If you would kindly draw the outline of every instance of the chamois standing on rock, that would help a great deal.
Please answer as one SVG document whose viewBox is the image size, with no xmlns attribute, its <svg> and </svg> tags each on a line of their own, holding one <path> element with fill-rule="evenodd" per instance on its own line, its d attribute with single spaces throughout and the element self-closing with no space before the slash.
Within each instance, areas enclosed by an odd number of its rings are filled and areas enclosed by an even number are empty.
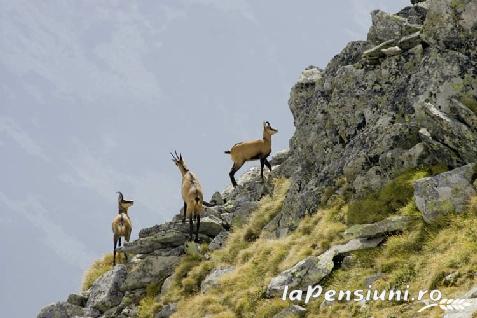
<svg viewBox="0 0 477 318">
<path fill-rule="evenodd" d="M 193 219 L 195 219 L 197 224 L 195 236 L 195 242 L 200 241 L 198 236 L 200 225 L 200 219 L 201 215 L 204 211 L 204 205 L 209 206 L 209 203 L 204 202 L 202 189 L 198 178 L 186 166 L 181 154 L 178 155 L 175 151 L 175 155 L 171 153 L 173 159 L 172 160 L 179 169 L 182 176 L 182 181 L 181 192 L 184 205 L 183 212 L 184 216 L 182 222 L 185 223 L 188 216 L 190 225 L 189 234 L 189 240 L 193 240 Z"/>
<path fill-rule="evenodd" d="M 271 165 L 267 159 L 271 152 L 271 136 L 278 132 L 278 130 L 271 127 L 270 122 L 266 121 L 263 124 L 263 139 L 236 143 L 229 151 L 225 151 L 226 154 L 230 154 L 234 163 L 229 173 L 230 178 L 233 186 L 236 187 L 237 183 L 234 176 L 237 171 L 241 168 L 246 161 L 260 160 L 261 166 L 261 176 L 263 180 L 263 174 L 264 164 L 268 167 L 270 171 L 272 170 Z"/>
<path fill-rule="evenodd" d="M 117 265 L 116 264 L 116 249 L 118 242 L 121 248 L 121 237 L 124 237 L 126 242 L 129 242 L 132 229 L 132 224 L 130 218 L 128 214 L 128 208 L 134 204 L 134 201 L 124 200 L 122 192 L 118 192 L 118 215 L 113 219 L 112 226 L 114 247 L 113 256 L 113 266 Z M 125 254 L 126 260 L 128 256 Z"/>
</svg>

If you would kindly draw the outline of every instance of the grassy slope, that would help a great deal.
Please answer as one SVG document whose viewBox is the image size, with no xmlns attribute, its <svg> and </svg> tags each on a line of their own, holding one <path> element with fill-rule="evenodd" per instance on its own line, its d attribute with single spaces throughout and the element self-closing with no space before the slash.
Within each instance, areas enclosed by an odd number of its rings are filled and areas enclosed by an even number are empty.
<svg viewBox="0 0 477 318">
<path fill-rule="evenodd" d="M 173 317 L 249 317 L 271 317 L 290 304 L 279 299 L 267 299 L 264 293 L 271 278 L 309 255 L 319 255 L 332 245 L 346 241 L 342 235 L 348 224 L 376 221 L 394 214 L 419 215 L 412 198 L 412 181 L 430 174 L 438 173 L 442 170 L 433 168 L 417 171 L 408 171 L 393 180 L 380 191 L 348 204 L 343 198 L 335 197 L 330 200 L 330 207 L 304 218 L 297 229 L 285 238 L 278 240 L 267 239 L 262 229 L 280 210 L 289 185 L 288 179 L 275 179 L 275 190 L 272 197 L 264 197 L 248 223 L 235 227 L 223 249 L 210 253 L 210 258 L 204 258 L 206 246 L 201 246 L 202 252 L 188 252 L 176 270 L 173 285 L 167 294 L 156 303 L 157 285 L 149 288 L 147 297 L 140 302 L 139 313 L 140 318 L 151 317 L 165 304 L 178 301 L 178 311 Z M 440 289 L 445 297 L 457 297 L 476 283 L 474 275 L 477 264 L 477 198 L 472 198 L 467 213 L 448 216 L 432 227 L 419 220 L 414 222 L 410 229 L 399 235 L 389 237 L 386 243 L 378 248 L 352 253 L 353 261 L 348 269 L 337 269 L 322 284 L 325 289 L 363 289 L 365 277 L 377 273 L 385 274 L 372 287 L 377 289 L 404 288 L 409 284 L 411 293 L 421 289 Z M 337 303 L 320 309 L 322 298 L 308 303 L 307 317 L 313 318 L 322 317 L 442 317 L 440 309 L 428 311 L 421 315 L 416 313 L 422 304 L 374 303 L 366 306 L 350 303 Z M 200 293 L 200 283 L 211 270 L 222 265 L 232 265 L 236 269 L 222 278 L 218 286 L 210 288 L 205 294 Z M 444 276 L 458 271 L 457 279 L 451 283 L 445 281 Z"/>
</svg>

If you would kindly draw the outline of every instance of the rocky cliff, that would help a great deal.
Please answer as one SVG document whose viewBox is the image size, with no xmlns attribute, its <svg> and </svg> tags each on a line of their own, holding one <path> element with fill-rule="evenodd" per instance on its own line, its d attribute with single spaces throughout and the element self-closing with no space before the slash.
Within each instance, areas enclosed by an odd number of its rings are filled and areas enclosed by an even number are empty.
<svg viewBox="0 0 477 318">
<path fill-rule="evenodd" d="M 473 164 L 477 157 L 477 2 L 470 0 L 413 0 L 409 6 L 394 14 L 372 11 L 372 23 L 366 41 L 351 42 L 322 69 L 312 66 L 305 69 L 291 91 L 289 103 L 296 129 L 288 150 L 276 154 L 272 161 L 274 169 L 264 182 L 260 180 L 257 169 L 252 169 L 240 179 L 238 188 L 215 193 L 211 200 L 216 206 L 208 209 L 201 223 L 201 245 L 186 242 L 188 226 L 181 223 L 177 217 L 170 222 L 141 230 L 138 240 L 127 244 L 122 250 L 130 256 L 128 261 L 103 274 L 82 292 L 41 310 L 39 318 L 62 317 L 169 317 L 176 312 L 175 317 L 314 317 L 365 316 L 376 309 L 376 317 L 413 317 L 412 305 L 395 310 L 363 306 L 358 309 L 339 312 L 324 303 L 317 307 L 293 305 L 277 298 L 284 288 L 305 289 L 307 285 L 322 284 L 333 286 L 351 282 L 346 276 L 396 287 L 414 280 L 432 287 L 446 286 L 455 295 L 462 294 L 475 284 L 472 268 L 476 249 L 462 234 L 473 224 L 476 170 Z M 452 243 L 460 248 L 458 255 L 431 248 Z M 425 260 L 433 257 L 450 261 L 431 270 Z M 386 261 L 396 256 L 396 267 Z M 436 274 L 427 280 L 426 271 Z M 421 261 L 422 269 L 411 267 Z M 451 222 L 447 216 L 459 213 Z"/>
</svg>

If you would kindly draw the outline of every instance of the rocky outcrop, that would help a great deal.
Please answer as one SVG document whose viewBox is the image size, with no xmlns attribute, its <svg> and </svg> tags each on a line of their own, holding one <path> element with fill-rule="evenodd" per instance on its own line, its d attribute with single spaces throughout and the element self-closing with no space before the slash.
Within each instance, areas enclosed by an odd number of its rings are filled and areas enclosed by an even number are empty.
<svg viewBox="0 0 477 318">
<path fill-rule="evenodd" d="M 281 237 L 293 230 L 304 215 L 316 212 L 318 207 L 325 204 L 330 192 L 345 193 L 354 199 L 376 190 L 403 170 L 436 164 L 456 168 L 474 161 L 477 156 L 477 120 L 475 112 L 477 108 L 476 27 L 475 0 L 429 0 L 406 8 L 394 15 L 375 10 L 372 15 L 373 23 L 366 41 L 351 42 L 323 69 L 307 69 L 292 89 L 289 102 L 296 130 L 290 142 L 290 155 L 280 169 L 288 173 L 292 181 L 283 209 L 266 228 L 277 237 Z"/>
<path fill-rule="evenodd" d="M 375 238 L 373 239 L 354 239 L 343 245 L 335 245 L 319 256 L 311 256 L 298 263 L 291 268 L 281 273 L 272 279 L 267 288 L 267 295 L 272 296 L 281 295 L 286 285 L 291 290 L 295 289 L 306 290 L 310 285 L 312 286 L 320 283 L 321 280 L 329 275 L 335 267 L 334 261 L 335 257 L 353 251 L 375 247 L 383 241 L 383 238 Z"/>
<path fill-rule="evenodd" d="M 463 212 L 471 196 L 476 194 L 473 184 L 477 174 L 475 168 L 475 164 L 468 164 L 468 165 L 446 172 L 433 177 L 424 178 L 416 181 L 414 185 L 415 190 L 414 195 L 417 208 L 421 211 L 424 219 L 427 223 L 431 223 L 441 217 L 451 212 Z"/>
</svg>

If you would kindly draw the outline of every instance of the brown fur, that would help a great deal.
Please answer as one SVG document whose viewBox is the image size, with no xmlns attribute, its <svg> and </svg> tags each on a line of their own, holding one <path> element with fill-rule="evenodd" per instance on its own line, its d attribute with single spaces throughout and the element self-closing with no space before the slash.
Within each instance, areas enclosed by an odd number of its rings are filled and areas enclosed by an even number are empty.
<svg viewBox="0 0 477 318">
<path fill-rule="evenodd" d="M 186 166 L 181 154 L 178 156 L 176 151 L 174 156 L 172 153 L 173 161 L 179 169 L 182 177 L 181 193 L 184 204 L 184 212 L 183 224 L 188 216 L 190 223 L 190 240 L 192 240 L 193 224 L 193 219 L 197 219 L 196 241 L 198 241 L 198 235 L 200 224 L 200 218 L 204 210 L 204 205 L 202 188 L 198 179 Z"/>
<path fill-rule="evenodd" d="M 119 247 L 121 247 L 121 237 L 124 237 L 126 242 L 129 242 L 132 229 L 132 224 L 130 218 L 128 214 L 128 209 L 133 205 L 133 201 L 124 200 L 121 192 L 118 192 L 118 215 L 115 216 L 112 223 L 113 239 L 114 246 L 113 257 L 113 267 L 116 263 L 116 247 L 119 242 Z M 127 260 L 127 254 L 126 257 Z"/>
<path fill-rule="evenodd" d="M 261 176 L 263 179 L 263 166 L 267 165 L 271 172 L 271 166 L 267 159 L 271 152 L 271 136 L 278 132 L 278 130 L 271 127 L 270 122 L 263 122 L 263 138 L 258 140 L 242 142 L 235 144 L 230 150 L 224 153 L 230 154 L 234 163 L 229 175 L 231 179 L 233 186 L 237 186 L 234 175 L 243 165 L 245 162 L 253 160 L 261 160 Z"/>
</svg>

